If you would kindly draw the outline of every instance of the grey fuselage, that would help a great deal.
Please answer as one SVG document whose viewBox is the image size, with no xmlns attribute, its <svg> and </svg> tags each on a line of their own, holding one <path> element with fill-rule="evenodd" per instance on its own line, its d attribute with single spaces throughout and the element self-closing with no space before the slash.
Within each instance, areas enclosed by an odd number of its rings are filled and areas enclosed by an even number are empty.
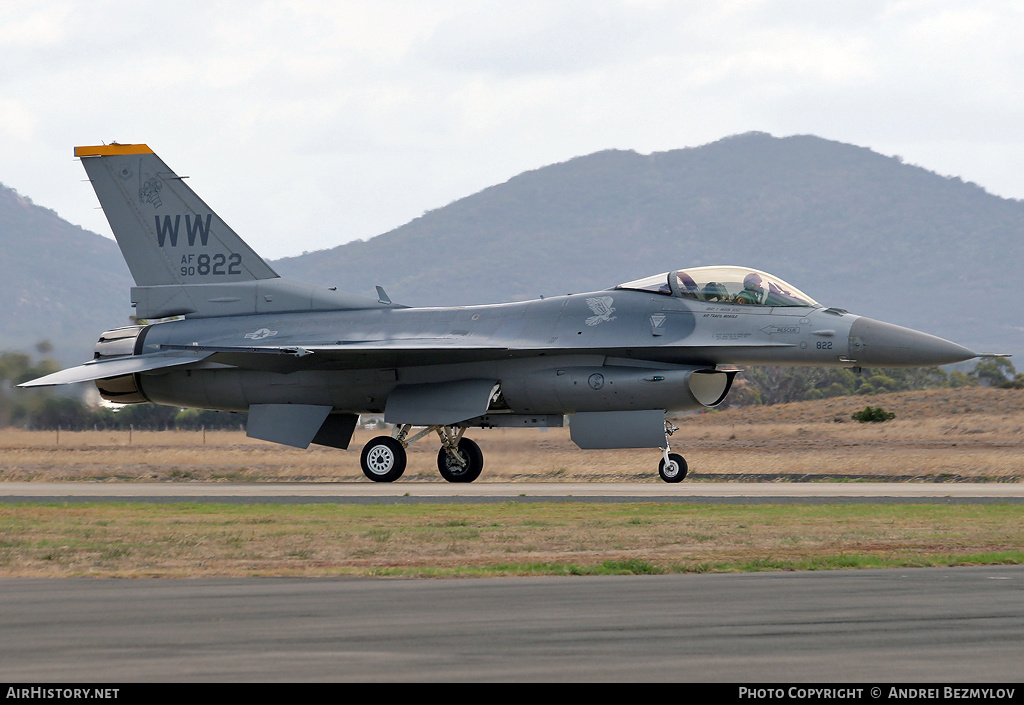
<svg viewBox="0 0 1024 705">
<path fill-rule="evenodd" d="M 732 365 L 778 365 L 853 366 L 851 329 L 859 317 L 842 311 L 817 307 L 777 307 L 705 302 L 643 291 L 614 289 L 515 303 L 446 308 L 383 307 L 372 309 L 198 318 L 155 324 L 144 330 L 135 354 L 158 352 L 164 346 L 197 346 L 233 348 L 262 345 L 293 346 L 309 354 L 266 357 L 261 369 L 233 368 L 230 353 L 186 369 L 171 369 L 141 376 L 140 387 L 147 400 L 163 404 L 242 411 L 254 404 L 312 404 L 352 413 L 383 413 L 388 396 L 396 386 L 442 383 L 468 379 L 493 379 L 500 385 L 506 410 L 524 414 L 566 414 L 580 411 L 697 408 L 684 386 L 687 373 Z M 662 379 L 646 380 L 654 371 L 663 372 Z"/>
</svg>

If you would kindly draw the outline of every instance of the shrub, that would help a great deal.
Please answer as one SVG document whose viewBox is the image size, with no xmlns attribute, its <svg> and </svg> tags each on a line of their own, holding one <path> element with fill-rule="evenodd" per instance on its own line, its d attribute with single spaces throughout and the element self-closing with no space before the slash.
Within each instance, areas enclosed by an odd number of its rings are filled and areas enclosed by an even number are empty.
<svg viewBox="0 0 1024 705">
<path fill-rule="evenodd" d="M 856 412 L 850 417 L 854 420 L 862 423 L 873 422 L 883 422 L 895 418 L 895 414 L 891 412 L 887 412 L 880 407 L 874 408 L 868 405 L 864 410 Z"/>
</svg>

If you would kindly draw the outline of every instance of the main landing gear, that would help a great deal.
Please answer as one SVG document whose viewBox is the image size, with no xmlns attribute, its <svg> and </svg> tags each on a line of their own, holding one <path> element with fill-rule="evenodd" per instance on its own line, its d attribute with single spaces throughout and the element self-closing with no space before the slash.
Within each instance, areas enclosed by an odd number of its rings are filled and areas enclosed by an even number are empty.
<svg viewBox="0 0 1024 705">
<path fill-rule="evenodd" d="M 483 467 L 483 454 L 478 444 L 463 436 L 465 429 L 446 426 L 430 426 L 409 438 L 410 425 L 396 426 L 394 436 L 378 436 L 367 443 L 362 450 L 360 464 L 365 476 L 376 482 L 394 482 L 405 472 L 407 458 L 406 447 L 432 431 L 438 433 L 442 446 L 437 455 L 437 468 L 446 481 L 467 483 L 478 479 Z"/>
<path fill-rule="evenodd" d="M 670 452 L 669 438 L 678 428 L 666 420 L 665 424 L 666 444 L 663 450 L 663 458 L 659 465 L 659 474 L 662 480 L 669 483 L 677 483 L 682 481 L 686 477 L 688 470 L 687 464 L 682 455 Z"/>
<path fill-rule="evenodd" d="M 381 436 L 373 439 L 364 446 L 361 455 L 360 464 L 365 475 L 370 479 L 377 482 L 391 482 L 396 480 L 403 474 L 406 467 L 407 457 L 405 447 L 396 439 L 386 436 Z"/>
<path fill-rule="evenodd" d="M 465 429 L 448 426 L 430 426 L 409 437 L 411 425 L 396 426 L 393 436 L 379 436 L 374 438 L 363 447 L 360 460 L 361 467 L 367 478 L 376 482 L 392 482 L 400 478 L 405 471 L 407 460 L 407 446 L 431 432 L 436 432 L 442 442 L 437 457 L 437 466 L 441 475 L 446 481 L 456 483 L 467 483 L 475 481 L 480 475 L 483 467 L 483 454 L 478 444 L 463 436 Z M 671 452 L 669 438 L 678 428 L 665 420 L 665 446 L 662 450 L 663 456 L 659 466 L 659 475 L 664 482 L 679 483 L 687 476 L 688 470 L 687 462 L 681 454 Z"/>
</svg>

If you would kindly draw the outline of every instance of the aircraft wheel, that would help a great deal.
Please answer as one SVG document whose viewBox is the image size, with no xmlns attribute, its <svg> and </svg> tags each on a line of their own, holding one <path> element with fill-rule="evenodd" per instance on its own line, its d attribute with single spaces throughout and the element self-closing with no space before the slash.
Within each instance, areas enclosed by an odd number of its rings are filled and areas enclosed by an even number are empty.
<svg viewBox="0 0 1024 705">
<path fill-rule="evenodd" d="M 406 467 L 407 457 L 406 451 L 400 442 L 388 436 L 379 436 L 368 442 L 362 450 L 360 462 L 362 470 L 368 479 L 378 482 L 391 482 L 396 480 L 403 474 Z"/>
<path fill-rule="evenodd" d="M 667 466 L 663 458 L 659 465 L 659 475 L 663 481 L 671 483 L 676 483 L 680 482 L 686 477 L 688 470 L 687 464 L 683 456 L 673 453 L 669 453 L 669 462 Z"/>
<path fill-rule="evenodd" d="M 437 464 L 441 475 L 446 481 L 465 483 L 472 482 L 479 477 L 483 467 L 483 454 L 477 443 L 467 438 L 461 438 L 458 444 L 458 453 L 465 462 L 465 466 L 461 466 L 454 462 L 446 449 L 442 446 L 437 457 Z"/>
</svg>

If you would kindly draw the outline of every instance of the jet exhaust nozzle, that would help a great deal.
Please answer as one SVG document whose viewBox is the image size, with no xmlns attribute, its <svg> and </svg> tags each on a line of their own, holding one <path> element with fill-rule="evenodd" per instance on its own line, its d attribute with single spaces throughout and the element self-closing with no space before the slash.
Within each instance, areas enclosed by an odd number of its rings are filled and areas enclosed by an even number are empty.
<svg viewBox="0 0 1024 705">
<path fill-rule="evenodd" d="M 139 337 L 147 326 L 137 325 L 124 327 L 104 332 L 95 346 L 94 360 L 131 356 L 139 352 Z M 120 404 L 143 403 L 149 401 L 142 392 L 138 374 L 128 374 L 94 381 L 103 399 Z"/>
</svg>

